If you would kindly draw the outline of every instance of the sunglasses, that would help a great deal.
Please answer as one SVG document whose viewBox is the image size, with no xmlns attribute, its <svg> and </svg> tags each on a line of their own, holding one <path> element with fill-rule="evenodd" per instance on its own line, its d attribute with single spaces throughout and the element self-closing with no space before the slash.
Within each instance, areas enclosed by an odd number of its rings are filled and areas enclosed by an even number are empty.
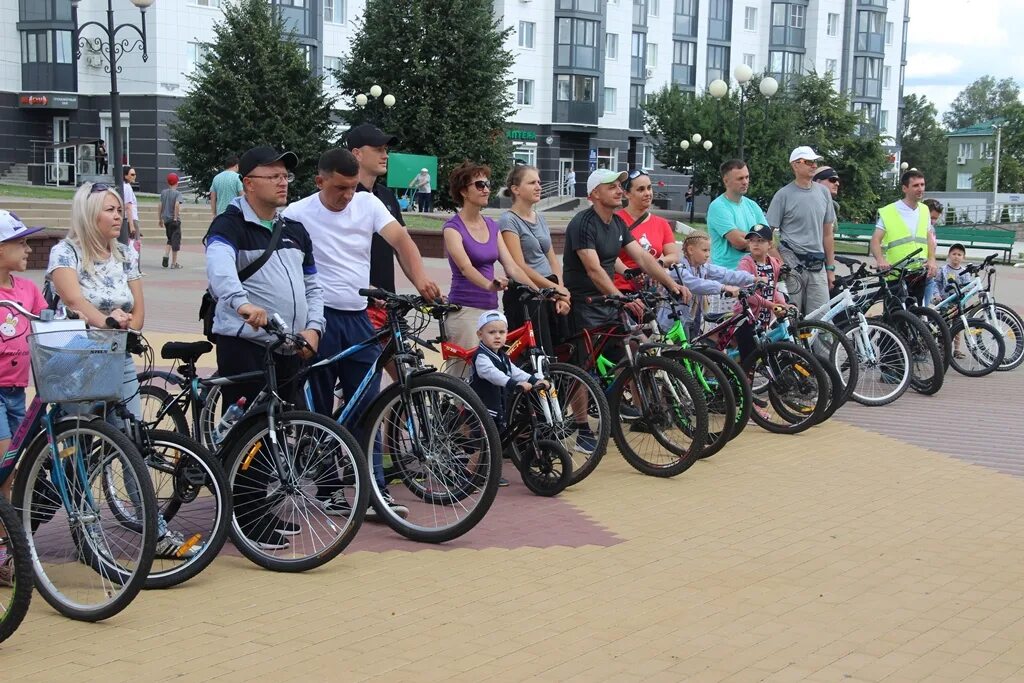
<svg viewBox="0 0 1024 683">
<path fill-rule="evenodd" d="M 815 160 L 810 160 L 804 159 L 799 161 L 799 163 L 801 163 L 807 166 L 812 167 L 817 167 L 819 163 Z"/>
<path fill-rule="evenodd" d="M 491 188 L 491 182 L 488 180 L 478 180 L 471 183 L 477 190 L 482 191 L 487 190 Z"/>
<path fill-rule="evenodd" d="M 90 194 L 110 191 L 113 188 L 109 185 L 104 183 L 94 183 L 90 190 Z"/>
<path fill-rule="evenodd" d="M 650 175 L 641 169 L 634 169 L 628 173 L 626 182 L 623 184 L 623 188 L 625 191 L 629 191 L 629 189 L 633 181 L 634 181 L 642 176 L 646 176 Z"/>
<path fill-rule="evenodd" d="M 834 184 L 839 184 L 841 179 L 837 178 L 833 177 L 834 178 L 827 178 L 826 181 L 827 182 Z"/>
</svg>

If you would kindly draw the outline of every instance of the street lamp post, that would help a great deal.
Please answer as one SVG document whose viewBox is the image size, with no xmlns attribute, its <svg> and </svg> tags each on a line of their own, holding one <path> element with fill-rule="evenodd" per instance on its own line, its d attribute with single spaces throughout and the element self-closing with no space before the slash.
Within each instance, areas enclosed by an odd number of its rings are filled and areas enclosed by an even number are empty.
<svg viewBox="0 0 1024 683">
<path fill-rule="evenodd" d="M 695 150 L 702 147 L 706 151 L 710 151 L 713 146 L 713 141 L 704 139 L 701 134 L 695 133 L 688 139 L 684 139 L 678 144 L 683 151 L 687 151 L 691 145 L 691 139 Z M 694 219 L 695 203 L 695 195 L 690 201 L 689 221 L 692 223 Z M 696 173 L 696 158 L 691 165 L 692 170 L 691 177 L 691 184 L 693 181 L 693 177 Z"/>
<path fill-rule="evenodd" d="M 113 157 L 112 172 L 114 186 L 119 195 L 123 193 L 123 167 L 122 130 L 120 122 L 120 107 L 117 77 L 122 68 L 118 63 L 119 58 L 125 54 L 141 48 L 143 62 L 148 61 L 148 55 L 146 35 L 146 9 L 154 4 L 155 0 L 130 0 L 133 5 L 139 8 L 141 16 L 141 30 L 133 24 L 127 23 L 115 26 L 112 0 L 107 0 L 107 21 L 105 26 L 97 21 L 90 21 L 78 26 L 78 10 L 81 0 L 71 0 L 74 29 L 74 42 L 76 46 L 76 60 L 80 58 L 82 48 L 91 44 L 97 52 L 106 52 L 107 62 L 104 68 L 110 75 L 110 85 L 112 136 L 110 153 Z M 101 36 L 91 40 L 80 35 L 82 30 L 92 26 L 101 32 Z M 134 31 L 138 38 L 128 37 L 118 40 L 117 35 L 123 30 Z"/>
<path fill-rule="evenodd" d="M 753 70 L 745 64 L 740 64 L 734 71 L 734 76 L 739 86 L 740 95 L 739 102 L 739 149 L 738 158 L 744 159 L 745 147 L 745 134 L 746 102 L 751 95 L 749 85 L 753 77 Z M 767 76 L 759 82 L 758 90 L 766 99 L 766 104 L 778 92 L 779 84 L 775 78 Z M 708 92 L 716 99 L 720 100 L 728 94 L 729 86 L 724 80 L 716 79 L 708 85 Z M 765 114 L 767 118 L 767 108 Z"/>
</svg>

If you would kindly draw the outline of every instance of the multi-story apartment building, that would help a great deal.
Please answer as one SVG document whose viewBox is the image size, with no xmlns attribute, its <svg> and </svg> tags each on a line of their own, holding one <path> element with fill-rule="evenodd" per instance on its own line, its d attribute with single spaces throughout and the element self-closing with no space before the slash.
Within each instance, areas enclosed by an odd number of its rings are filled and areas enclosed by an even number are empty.
<svg viewBox="0 0 1024 683">
<path fill-rule="evenodd" d="M 1006 122 L 1004 118 L 998 118 L 951 131 L 946 135 L 948 148 L 947 159 L 946 192 L 963 191 L 975 191 L 975 177 L 983 168 L 993 167 L 996 147 L 997 128 Z"/>
<path fill-rule="evenodd" d="M 783 84 L 803 71 L 832 72 L 836 87 L 850 94 L 853 103 L 881 133 L 895 137 L 901 112 L 908 0 L 494 0 L 494 15 L 513 30 L 507 45 L 516 58 L 513 74 L 516 112 L 506 129 L 516 158 L 539 166 L 544 182 L 559 181 L 572 166 L 581 185 L 588 169 L 599 166 L 659 169 L 650 140 L 644 135 L 642 107 L 647 95 L 673 82 L 686 92 L 702 92 L 714 78 L 730 79 L 735 66 L 746 64 L 758 73 L 766 70 Z M 40 146 L 53 141 L 102 138 L 110 142 L 109 79 L 102 56 L 87 49 L 75 60 L 69 0 L 0 0 L 0 124 L 8 131 L 0 148 L 0 166 L 41 161 Z M 205 43 L 212 39 L 222 0 L 156 0 L 147 12 L 149 60 L 143 63 L 139 51 L 123 55 L 119 77 L 127 159 L 138 168 L 143 188 L 156 189 L 158 177 L 177 166 L 165 130 L 193 69 L 201 68 Z M 307 48 L 310 64 L 317 69 L 337 66 L 356 36 L 352 21 L 361 14 L 365 0 L 268 0 L 279 8 Z M 104 20 L 104 0 L 80 0 L 79 21 Z M 118 20 L 138 23 L 138 11 L 126 0 L 114 0 Z M 679 195 L 681 183 L 665 172 L 665 194 Z M 401 77 L 381 74 L 381 84 L 387 91 L 388 79 Z"/>
</svg>

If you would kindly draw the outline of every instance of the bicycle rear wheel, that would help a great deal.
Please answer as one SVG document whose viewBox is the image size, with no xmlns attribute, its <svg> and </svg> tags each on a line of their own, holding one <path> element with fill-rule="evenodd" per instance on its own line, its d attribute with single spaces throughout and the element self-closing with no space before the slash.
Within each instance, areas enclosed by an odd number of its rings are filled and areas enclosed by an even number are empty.
<svg viewBox="0 0 1024 683">
<path fill-rule="evenodd" d="M 856 361 L 859 367 L 857 384 L 852 396 L 854 401 L 867 406 L 880 406 L 890 404 L 904 394 L 909 387 L 911 374 L 911 360 L 906 341 L 891 327 L 879 321 L 869 320 L 865 322 L 866 329 L 862 329 L 859 322 L 855 321 L 843 331 L 856 347 Z"/>
<path fill-rule="evenodd" d="M 987 304 L 981 304 L 968 309 L 966 313 L 969 318 L 980 318 L 997 329 L 1002 334 L 1005 348 L 1004 359 L 997 370 L 1004 371 L 1015 369 L 1024 363 L 1024 320 L 1011 307 L 998 303 Z"/>
<path fill-rule="evenodd" d="M 728 380 L 730 388 L 735 400 L 737 412 L 731 439 L 734 439 L 740 435 L 749 422 L 753 404 L 751 398 L 750 386 L 745 373 L 740 364 L 726 353 L 716 348 L 699 346 L 695 349 L 711 360 L 723 370 Z"/>
<path fill-rule="evenodd" d="M 924 322 L 936 343 L 942 355 L 944 371 L 949 369 L 952 350 L 952 338 L 949 326 L 940 313 L 935 309 L 923 306 L 914 306 L 907 309 L 911 314 L 916 316 Z"/>
<path fill-rule="evenodd" d="M 363 422 L 367 429 L 364 443 L 370 453 L 377 452 L 382 462 L 389 459 L 401 485 L 392 489 L 371 477 L 371 503 L 380 518 L 399 534 L 418 542 L 440 543 L 459 537 L 476 526 L 489 509 L 496 495 L 502 467 L 502 446 L 497 428 L 481 400 L 466 383 L 446 375 L 433 372 L 407 377 L 408 403 L 400 383 L 393 384 L 384 390 L 369 408 Z"/>
<path fill-rule="evenodd" d="M 174 403 L 173 398 L 167 391 L 160 387 L 149 384 L 142 384 L 139 391 L 141 406 L 141 421 L 150 429 L 158 429 L 176 432 L 186 436 L 190 435 L 188 420 L 178 405 Z"/>
<path fill-rule="evenodd" d="M 708 412 L 702 390 L 694 379 L 675 361 L 663 357 L 641 356 L 634 366 L 626 366 L 620 371 L 609 392 L 609 405 L 612 416 L 612 435 L 623 456 L 631 466 L 647 476 L 672 477 L 686 471 L 700 456 L 707 439 Z M 626 422 L 621 419 L 623 408 L 635 409 L 640 418 Z"/>
<path fill-rule="evenodd" d="M 23 620 L 28 611 L 32 595 L 33 567 L 30 547 L 17 510 L 0 495 L 0 642 L 4 641 L 14 633 Z"/>
<path fill-rule="evenodd" d="M 1000 367 L 1005 353 L 1005 344 L 1002 334 L 993 326 L 979 319 L 967 318 L 965 327 L 964 319 L 958 319 L 952 327 L 951 332 L 953 339 L 953 352 L 951 360 L 952 367 L 960 373 L 969 377 L 980 377 L 990 374 Z"/>
<path fill-rule="evenodd" d="M 840 329 L 830 322 L 819 320 L 801 320 L 797 327 L 797 337 L 799 344 L 812 353 L 818 359 L 829 374 L 833 385 L 834 400 L 831 400 L 824 419 L 831 417 L 839 407 L 843 405 L 851 398 L 859 377 L 859 367 L 856 361 L 856 349 L 852 341 L 846 337 Z M 840 391 L 836 392 L 836 383 Z"/>
<path fill-rule="evenodd" d="M 906 311 L 901 310 L 893 313 L 888 321 L 907 343 L 911 355 L 912 365 L 911 388 L 924 395 L 932 395 L 938 392 L 943 385 L 945 368 L 941 352 L 929 328 L 921 319 Z"/>
<path fill-rule="evenodd" d="M 736 424 L 736 401 L 725 372 L 716 364 L 696 349 L 669 348 L 664 350 L 664 355 L 680 363 L 691 375 L 703 391 L 708 410 L 708 426 L 707 441 L 700 457 L 702 459 L 710 457 L 720 451 L 733 436 Z"/>
<path fill-rule="evenodd" d="M 743 366 L 751 381 L 754 406 L 752 418 L 759 426 L 771 432 L 783 434 L 794 434 L 802 432 L 821 421 L 828 404 L 830 387 L 829 377 L 813 354 L 794 344 L 787 342 L 772 342 L 760 348 L 746 359 Z"/>
<path fill-rule="evenodd" d="M 36 588 L 50 605 L 69 618 L 94 622 L 116 615 L 131 602 L 142 588 L 152 565 L 157 537 L 157 505 L 149 475 L 135 446 L 122 433 L 100 420 L 67 420 L 56 425 L 52 450 L 44 434 L 37 436 L 28 448 L 19 467 L 13 491 L 13 503 L 19 511 L 32 548 Z M 127 514 L 126 518 L 115 513 L 115 509 Z"/>
<path fill-rule="evenodd" d="M 230 538 L 241 553 L 255 564 L 274 571 L 289 572 L 307 571 L 327 563 L 343 551 L 355 536 L 364 518 L 370 479 L 365 458 L 356 441 L 346 429 L 325 417 L 308 411 L 289 411 L 276 417 L 276 433 L 271 435 L 268 421 L 255 424 L 236 442 L 231 452 L 224 454 L 233 505 Z"/>
</svg>

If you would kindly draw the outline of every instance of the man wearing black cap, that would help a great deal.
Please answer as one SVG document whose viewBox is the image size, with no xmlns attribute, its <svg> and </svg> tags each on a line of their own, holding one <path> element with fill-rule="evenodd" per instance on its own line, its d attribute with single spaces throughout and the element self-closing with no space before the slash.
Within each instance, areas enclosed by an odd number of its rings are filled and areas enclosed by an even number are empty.
<svg viewBox="0 0 1024 683">
<path fill-rule="evenodd" d="M 217 299 L 212 331 L 216 335 L 218 372 L 226 376 L 264 368 L 265 361 L 264 343 L 275 338 L 262 329 L 274 313 L 281 316 L 291 331 L 300 334 L 312 349 L 299 352 L 310 357 L 317 347 L 324 328 L 323 293 L 317 281 L 311 240 L 303 224 L 280 216 L 279 209 L 287 205 L 288 186 L 298 161 L 295 154 L 264 146 L 252 148 L 241 157 L 238 171 L 243 183 L 243 196 L 235 198 L 224 212 L 213 220 L 205 239 L 209 291 Z M 270 512 L 280 501 L 266 495 L 244 493 L 235 497 L 236 514 L 243 534 L 266 550 L 289 547 L 285 536 L 301 532 L 294 520 L 281 520 Z M 302 387 L 289 381 L 299 368 L 299 358 L 295 351 L 280 351 L 275 360 L 280 389 L 285 400 L 300 402 Z M 251 401 L 264 386 L 262 381 L 222 386 L 222 408 L 227 409 L 244 397 Z M 238 273 L 266 253 L 276 228 L 281 234 L 272 255 L 242 283 Z M 273 472 L 273 465 L 265 462 L 262 467 L 250 467 L 251 491 L 267 490 L 265 481 L 256 481 L 259 472 Z"/>
<path fill-rule="evenodd" d="M 829 189 L 837 219 L 840 207 L 836 199 L 840 185 L 840 179 L 836 170 L 828 165 L 819 169 L 812 178 L 813 181 Z"/>
</svg>

